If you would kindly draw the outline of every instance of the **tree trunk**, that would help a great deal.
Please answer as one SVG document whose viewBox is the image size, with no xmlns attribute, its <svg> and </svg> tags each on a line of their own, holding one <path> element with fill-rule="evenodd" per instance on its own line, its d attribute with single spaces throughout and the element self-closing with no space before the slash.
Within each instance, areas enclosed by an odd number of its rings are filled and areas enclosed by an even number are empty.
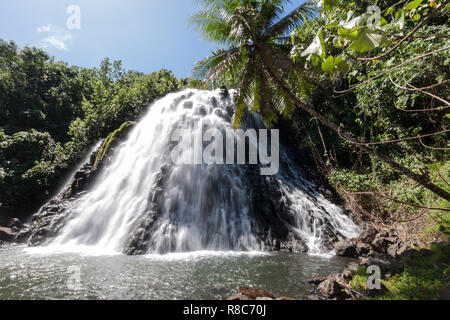
<svg viewBox="0 0 450 320">
<path fill-rule="evenodd" d="M 292 101 L 304 110 L 317 119 L 324 125 L 339 134 L 340 136 L 361 147 L 361 149 L 388 164 L 424 187 L 446 200 L 450 201 L 450 193 L 446 191 L 434 184 L 427 178 L 423 175 L 417 174 L 388 157 L 382 154 L 366 145 L 362 144 L 350 134 L 342 130 L 342 128 L 333 123 L 321 115 L 312 108 L 306 105 L 294 94 L 289 89 L 282 80 L 278 78 L 271 68 L 265 63 L 264 64 L 265 69 L 279 87 L 289 96 Z"/>
</svg>

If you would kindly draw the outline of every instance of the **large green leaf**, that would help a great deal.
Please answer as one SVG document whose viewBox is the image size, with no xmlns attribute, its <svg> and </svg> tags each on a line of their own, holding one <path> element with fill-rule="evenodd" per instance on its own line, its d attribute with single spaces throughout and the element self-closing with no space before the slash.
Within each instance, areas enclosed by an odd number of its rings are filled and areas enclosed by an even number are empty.
<svg viewBox="0 0 450 320">
<path fill-rule="evenodd" d="M 340 57 L 339 56 L 335 58 L 333 56 L 329 56 L 323 61 L 321 66 L 322 70 L 322 71 L 330 73 L 337 72 L 347 72 L 349 69 L 349 65 Z"/>
<path fill-rule="evenodd" d="M 322 58 L 325 58 L 325 44 L 322 32 L 322 29 L 320 29 L 315 38 L 311 44 L 306 50 L 302 52 L 301 56 L 305 56 L 309 55 L 314 54 Z"/>
<path fill-rule="evenodd" d="M 366 26 L 361 26 L 350 29 L 340 28 L 339 35 L 345 39 L 353 41 L 350 47 L 351 50 L 361 53 L 364 53 L 372 50 L 380 46 L 386 42 L 387 38 L 386 33 L 380 29 L 370 28 Z"/>
<path fill-rule="evenodd" d="M 344 73 L 349 71 L 350 67 L 347 62 L 340 57 L 338 56 L 335 60 L 335 70 L 339 72 L 343 72 Z"/>
<path fill-rule="evenodd" d="M 417 8 L 423 1 L 424 0 L 416 0 L 409 2 L 405 7 L 406 10 L 413 10 Z"/>
<path fill-rule="evenodd" d="M 328 56 L 330 57 L 326 58 L 322 64 L 322 71 L 332 73 L 334 69 L 334 60 L 333 56 Z"/>
<path fill-rule="evenodd" d="M 385 32 L 376 29 L 364 28 L 358 32 L 359 36 L 357 40 L 353 42 L 350 48 L 355 51 L 362 53 L 367 52 L 382 45 L 382 44 L 386 42 L 387 38 Z"/>
<path fill-rule="evenodd" d="M 338 34 L 343 38 L 349 40 L 354 40 L 358 39 L 359 34 L 359 30 L 364 27 L 356 27 L 354 28 L 349 29 L 343 28 L 339 28 L 338 30 Z"/>
</svg>

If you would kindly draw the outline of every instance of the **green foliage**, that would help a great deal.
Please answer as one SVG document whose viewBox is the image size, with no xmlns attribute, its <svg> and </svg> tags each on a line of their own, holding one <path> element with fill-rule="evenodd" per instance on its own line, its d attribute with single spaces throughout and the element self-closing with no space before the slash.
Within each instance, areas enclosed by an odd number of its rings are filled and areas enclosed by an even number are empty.
<svg viewBox="0 0 450 320">
<path fill-rule="evenodd" d="M 405 261 L 405 268 L 404 272 L 386 280 L 380 280 L 388 290 L 384 295 L 375 297 L 372 299 L 383 300 L 430 300 L 441 299 L 443 294 L 444 289 L 450 285 L 450 247 L 445 244 L 433 244 L 430 252 L 425 250 L 416 251 L 411 258 Z M 367 277 L 365 267 L 360 267 L 350 282 L 350 285 L 356 290 L 361 291 L 366 289 Z"/>
<path fill-rule="evenodd" d="M 135 124 L 135 123 L 130 121 L 124 123 L 116 130 L 109 135 L 108 136 L 102 144 L 98 152 L 95 160 L 94 169 L 96 169 L 97 168 L 99 164 L 110 151 L 120 140 L 120 139 L 124 137 Z"/>
<path fill-rule="evenodd" d="M 450 171 L 447 151 L 441 149 L 449 146 L 448 133 L 425 138 L 400 141 L 396 143 L 382 143 L 390 140 L 413 138 L 424 134 L 442 131 L 450 124 L 445 102 L 436 100 L 426 93 L 412 88 L 431 87 L 426 90 L 431 95 L 449 100 L 450 94 L 448 83 L 449 66 L 448 51 L 432 54 L 432 52 L 449 46 L 450 42 L 447 36 L 450 32 L 448 8 L 444 8 L 424 25 L 410 38 L 388 55 L 375 60 L 363 61 L 357 59 L 377 56 L 386 53 L 443 2 L 425 1 L 414 4 L 415 8 L 407 2 L 389 1 L 378 2 L 381 12 L 369 8 L 373 1 L 360 0 L 351 2 L 341 1 L 333 7 L 323 11 L 320 16 L 297 29 L 292 35 L 291 58 L 316 74 L 316 86 L 301 96 L 304 100 L 315 106 L 317 111 L 364 141 L 381 143 L 372 147 L 413 171 L 425 175 L 432 183 L 449 192 Z M 331 182 L 340 191 L 342 187 L 351 192 L 383 192 L 402 202 L 423 206 L 450 208 L 450 203 L 408 179 L 386 164 L 361 152 L 357 146 L 347 142 L 327 129 L 322 127 L 324 141 L 323 145 L 316 123 L 301 111 L 295 111 L 291 117 L 292 127 L 298 128 L 297 138 L 314 150 L 315 157 L 322 157 Z M 400 220 L 410 219 L 423 213 L 421 208 L 395 202 L 375 196 L 362 195 L 357 198 L 366 210 L 376 209 Z M 423 232 L 425 238 L 439 231 L 448 235 L 449 225 L 448 214 L 442 211 L 433 211 Z M 361 32 L 374 32 L 384 36 L 382 41 L 377 42 L 378 37 L 371 37 L 370 43 L 364 43 Z M 339 70 L 335 62 L 338 56 L 345 62 L 347 68 Z M 324 144 L 327 148 L 327 154 L 323 148 Z M 418 58 L 429 53 L 425 58 Z"/>
<path fill-rule="evenodd" d="M 26 210 L 31 210 L 48 196 L 61 178 L 65 174 L 82 158 L 91 146 L 121 126 L 124 122 L 135 121 L 152 101 L 182 87 L 195 85 L 195 81 L 188 79 L 179 82 L 169 70 L 163 70 L 146 75 L 138 72 L 124 70 L 120 61 L 104 60 L 98 69 L 84 69 L 57 62 L 41 49 L 27 47 L 19 51 L 15 43 L 0 41 L 0 205 L 12 207 L 27 206 Z"/>
<path fill-rule="evenodd" d="M 7 43 L 0 39 L 0 126 L 8 135 L 18 131 L 33 129 L 44 132 L 48 131 L 57 141 L 68 141 L 67 129 L 71 121 L 76 117 L 82 115 L 81 104 L 83 97 L 89 94 L 90 87 L 82 84 L 86 71 L 81 71 L 76 67 L 71 67 L 64 63 L 55 61 L 42 50 L 28 47 L 20 51 L 13 42 Z"/>
<path fill-rule="evenodd" d="M 62 170 L 67 164 L 66 162 L 67 158 L 61 145 L 53 140 L 49 133 L 42 133 L 32 129 L 31 130 L 16 133 L 11 136 L 6 135 L 1 129 L 0 132 L 0 204 L 12 206 L 19 206 L 24 203 L 32 203 L 40 200 L 49 194 L 49 189 L 56 183 Z"/>
<path fill-rule="evenodd" d="M 450 285 L 450 247 L 447 245 L 436 244 L 432 246 L 432 252 L 431 257 L 426 251 L 420 251 L 411 259 L 406 262 L 405 269 L 403 273 L 385 281 L 383 283 L 390 291 L 386 294 L 378 299 L 405 300 L 419 299 L 423 300 L 440 299 L 444 289 Z"/>
<path fill-rule="evenodd" d="M 367 289 L 367 268 L 362 266 L 358 268 L 355 274 L 349 284 L 350 284 L 352 288 L 358 291 L 362 291 L 366 289 Z"/>
<path fill-rule="evenodd" d="M 304 23 L 314 16 L 317 9 L 305 3 L 301 4 L 288 14 L 283 16 L 286 6 L 291 1 L 287 0 L 270 1 L 266 0 L 255 1 L 251 0 L 219 0 L 213 1 L 205 0 L 199 2 L 204 5 L 204 9 L 192 16 L 191 22 L 201 31 L 204 39 L 215 42 L 225 47 L 214 52 L 208 57 L 197 63 L 193 71 L 195 77 L 203 79 L 206 86 L 222 85 L 231 83 L 240 90 L 234 117 L 234 127 L 238 127 L 246 105 L 252 105 L 252 109 L 262 115 L 268 126 L 274 125 L 277 121 L 279 115 L 288 116 L 292 113 L 293 105 L 291 100 L 271 78 L 269 68 L 274 72 L 281 72 L 286 78 L 293 77 L 297 71 L 293 67 L 292 61 L 288 58 L 286 41 L 289 37 L 290 32 Z M 276 60 L 283 59 L 284 63 Z"/>
<path fill-rule="evenodd" d="M 349 192 L 371 191 L 376 193 L 371 197 L 361 197 L 360 202 L 365 205 L 371 205 L 370 200 L 375 201 L 378 197 L 378 205 L 383 204 L 383 210 L 391 213 L 400 212 L 401 216 L 393 216 L 397 219 L 402 220 L 407 220 L 424 214 L 423 210 L 420 206 L 443 208 L 450 208 L 450 203 L 442 199 L 426 189 L 404 177 L 389 171 L 389 168 L 379 163 L 373 166 L 372 171 L 364 173 L 342 169 L 335 169 L 330 172 L 329 177 L 331 183 L 339 190 L 343 188 Z M 450 216 L 449 212 L 441 211 L 432 211 L 429 215 L 421 235 L 425 240 L 430 236 L 439 232 L 450 237 Z M 432 181 L 445 190 L 450 192 L 450 186 L 444 181 L 450 181 L 450 161 L 444 161 L 426 165 L 422 162 L 417 163 L 419 170 L 427 170 Z M 380 191 L 388 194 L 402 203 L 389 201 L 381 196 L 375 196 Z M 405 206 L 403 203 L 408 203 L 413 204 L 410 206 Z"/>
</svg>

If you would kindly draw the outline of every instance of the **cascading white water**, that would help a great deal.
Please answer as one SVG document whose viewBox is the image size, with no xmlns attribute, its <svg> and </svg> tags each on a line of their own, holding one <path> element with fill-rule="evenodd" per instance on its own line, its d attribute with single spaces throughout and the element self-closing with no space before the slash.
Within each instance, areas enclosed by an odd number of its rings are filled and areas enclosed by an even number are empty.
<svg viewBox="0 0 450 320">
<path fill-rule="evenodd" d="M 63 246 L 71 250 L 83 250 L 87 247 L 106 252 L 122 252 L 130 238 L 147 218 L 149 231 L 146 241 L 146 252 L 180 252 L 200 250 L 263 250 L 264 245 L 258 235 L 257 221 L 251 211 L 252 186 L 249 180 L 246 165 L 215 165 L 200 164 L 196 165 L 174 164 L 169 157 L 173 143 L 169 140 L 174 129 L 188 129 L 192 137 L 201 136 L 206 128 L 230 129 L 233 103 L 230 99 L 224 99 L 216 92 L 193 90 L 186 91 L 170 94 L 153 104 L 148 112 L 116 150 L 110 164 L 104 168 L 96 183 L 91 187 L 91 191 L 75 202 L 68 211 L 66 224 L 55 239 L 51 241 L 50 246 Z M 293 232 L 306 242 L 310 253 L 316 254 L 325 252 L 322 242 L 323 225 L 327 222 L 337 233 L 346 237 L 355 236 L 358 230 L 354 223 L 336 206 L 320 195 L 295 167 L 284 150 L 280 150 L 280 157 L 285 166 L 275 177 L 289 204 L 289 209 L 295 218 L 295 223 L 284 222 Z M 152 215 L 151 205 L 159 198 L 157 206 L 158 216 Z M 193 150 L 185 145 L 183 157 L 191 157 Z"/>
</svg>

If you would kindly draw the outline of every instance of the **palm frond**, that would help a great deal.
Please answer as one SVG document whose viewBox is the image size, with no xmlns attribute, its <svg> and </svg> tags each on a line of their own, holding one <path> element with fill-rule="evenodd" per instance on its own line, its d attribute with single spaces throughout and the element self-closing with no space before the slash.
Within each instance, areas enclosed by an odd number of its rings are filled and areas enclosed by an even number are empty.
<svg viewBox="0 0 450 320">
<path fill-rule="evenodd" d="M 291 0 L 261 0 L 260 15 L 262 22 L 261 28 L 265 29 L 279 21 L 282 18 L 285 11 L 285 6 L 293 1 Z"/>
<path fill-rule="evenodd" d="M 272 36 L 287 35 L 291 33 L 295 29 L 299 27 L 306 21 L 312 18 L 318 12 L 316 7 L 312 6 L 307 1 L 296 8 L 291 12 L 283 18 L 277 22 L 266 29 L 265 34 Z"/>
<path fill-rule="evenodd" d="M 235 53 L 239 52 L 239 48 L 232 48 L 227 50 L 220 49 L 212 52 L 210 56 L 196 63 L 192 71 L 192 76 L 196 79 L 203 79 L 207 76 L 211 69 L 215 68 L 217 66 L 228 59 L 229 57 L 234 55 Z"/>
<path fill-rule="evenodd" d="M 275 111 L 281 115 L 282 116 L 286 118 L 292 115 L 296 108 L 295 104 L 293 102 L 289 97 L 282 89 L 278 88 L 277 88 L 273 97 L 273 104 Z"/>
<path fill-rule="evenodd" d="M 219 9 L 223 8 L 232 9 L 238 6 L 239 6 L 240 2 L 239 0 L 195 0 L 196 4 L 201 6 L 208 10 L 213 9 Z"/>
<path fill-rule="evenodd" d="M 254 25 L 258 17 L 258 11 L 254 7 L 248 6 L 237 7 L 233 13 L 230 18 L 231 25 L 230 38 L 234 41 L 238 41 L 242 44 L 246 44 L 249 40 L 253 39 L 257 35 L 253 32 L 255 31 Z"/>
<path fill-rule="evenodd" d="M 221 77 L 225 72 L 232 73 L 235 68 L 236 64 L 241 60 L 242 53 L 240 49 L 231 49 L 233 50 L 228 50 L 224 52 L 223 58 L 215 66 L 211 66 L 206 74 L 204 81 L 204 86 L 208 86 L 217 80 L 221 78 Z"/>
<path fill-rule="evenodd" d="M 247 101 L 252 100 L 252 92 L 251 88 L 254 83 L 255 76 L 254 63 L 250 59 L 243 74 L 242 79 L 239 86 L 239 95 L 236 104 L 236 108 L 235 113 L 233 117 L 233 127 L 236 129 L 240 127 L 243 114 L 244 116 Z"/>
<path fill-rule="evenodd" d="M 231 29 L 231 24 L 228 19 L 226 11 L 219 9 L 209 10 L 203 10 L 195 14 L 190 18 L 189 25 L 195 26 L 202 34 L 202 36 L 205 40 L 210 41 L 217 42 L 223 45 L 229 45 L 229 37 Z"/>
</svg>

